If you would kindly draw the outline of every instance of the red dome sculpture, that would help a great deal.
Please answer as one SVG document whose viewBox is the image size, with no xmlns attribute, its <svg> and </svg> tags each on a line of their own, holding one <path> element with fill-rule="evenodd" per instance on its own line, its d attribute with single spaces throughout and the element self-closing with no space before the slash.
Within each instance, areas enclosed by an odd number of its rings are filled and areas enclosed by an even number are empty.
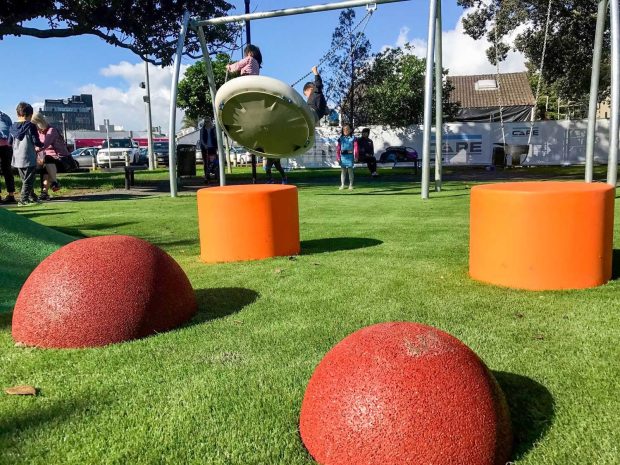
<svg viewBox="0 0 620 465">
<path fill-rule="evenodd" d="M 42 261 L 26 280 L 17 299 L 13 314 L 12 335 L 15 340 L 26 345 L 53 348 L 73 348 L 102 346 L 142 337 L 174 328 L 189 320 L 196 313 L 197 305 L 193 289 L 183 270 L 169 255 L 157 247 L 143 240 L 127 236 L 103 236 L 78 240 L 61 248 Z"/>
<path fill-rule="evenodd" d="M 509 459 L 512 442 L 509 414 L 503 393 L 492 375 L 477 355 L 456 338 L 433 327 L 414 323 L 383 323 L 362 329 L 348 336 L 330 350 L 316 368 L 309 382 L 301 408 L 300 435 L 310 454 L 322 465 L 449 465 L 504 465 Z"/>
</svg>

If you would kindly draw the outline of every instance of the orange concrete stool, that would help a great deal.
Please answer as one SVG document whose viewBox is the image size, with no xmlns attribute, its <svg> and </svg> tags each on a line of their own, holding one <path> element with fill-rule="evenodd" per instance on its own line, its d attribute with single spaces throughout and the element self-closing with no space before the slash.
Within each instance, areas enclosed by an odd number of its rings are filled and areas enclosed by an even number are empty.
<svg viewBox="0 0 620 465">
<path fill-rule="evenodd" d="M 200 189 L 197 195 L 201 253 L 201 260 L 209 263 L 254 260 L 277 256 L 294 255 L 300 253 L 298 201 L 297 187 L 288 185 L 239 185 Z"/>
<path fill-rule="evenodd" d="M 612 262 L 614 203 L 614 190 L 612 186 L 600 183 L 566 182 L 513 182 L 476 186 L 471 190 L 470 217 L 470 246 L 469 269 L 470 276 L 474 279 L 497 285 L 528 290 L 549 290 L 589 288 L 604 284 L 611 278 Z"/>
</svg>

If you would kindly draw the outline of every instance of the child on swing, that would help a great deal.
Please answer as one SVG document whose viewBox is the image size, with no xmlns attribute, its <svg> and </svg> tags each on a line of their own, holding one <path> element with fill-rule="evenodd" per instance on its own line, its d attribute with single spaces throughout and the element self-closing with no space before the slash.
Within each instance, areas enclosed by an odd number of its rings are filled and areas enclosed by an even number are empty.
<svg viewBox="0 0 620 465">
<path fill-rule="evenodd" d="M 303 88 L 303 92 L 307 100 L 307 105 L 313 110 L 317 122 L 328 113 L 327 103 L 323 91 L 323 83 L 317 66 L 312 66 L 312 72 L 314 75 L 314 82 L 307 82 Z"/>
<path fill-rule="evenodd" d="M 260 68 L 262 64 L 262 57 L 259 47 L 249 44 L 244 48 L 244 58 L 236 63 L 227 64 L 227 72 L 239 72 L 240 76 L 249 75 L 260 75 Z"/>
</svg>

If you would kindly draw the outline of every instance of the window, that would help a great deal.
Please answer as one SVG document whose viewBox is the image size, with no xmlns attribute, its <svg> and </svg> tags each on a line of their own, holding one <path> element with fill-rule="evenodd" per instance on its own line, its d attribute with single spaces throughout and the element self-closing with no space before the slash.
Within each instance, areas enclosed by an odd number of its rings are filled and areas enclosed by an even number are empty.
<svg viewBox="0 0 620 465">
<path fill-rule="evenodd" d="M 494 79 L 485 79 L 481 80 L 478 80 L 475 84 L 475 90 L 479 91 L 488 90 L 494 90 L 498 89 L 497 81 Z"/>
</svg>

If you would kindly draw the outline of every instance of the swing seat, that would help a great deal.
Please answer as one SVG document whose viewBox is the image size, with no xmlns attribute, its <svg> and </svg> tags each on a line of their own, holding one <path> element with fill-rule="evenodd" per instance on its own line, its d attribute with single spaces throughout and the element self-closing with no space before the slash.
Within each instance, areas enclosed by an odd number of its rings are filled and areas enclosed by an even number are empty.
<svg viewBox="0 0 620 465">
<path fill-rule="evenodd" d="M 256 155 L 272 158 L 293 157 L 303 154 L 314 146 L 314 133 L 316 121 L 315 114 L 300 95 L 289 85 L 276 79 L 264 76 L 242 76 L 226 82 L 218 91 L 215 98 L 218 122 L 222 128 L 230 138 Z"/>
</svg>

